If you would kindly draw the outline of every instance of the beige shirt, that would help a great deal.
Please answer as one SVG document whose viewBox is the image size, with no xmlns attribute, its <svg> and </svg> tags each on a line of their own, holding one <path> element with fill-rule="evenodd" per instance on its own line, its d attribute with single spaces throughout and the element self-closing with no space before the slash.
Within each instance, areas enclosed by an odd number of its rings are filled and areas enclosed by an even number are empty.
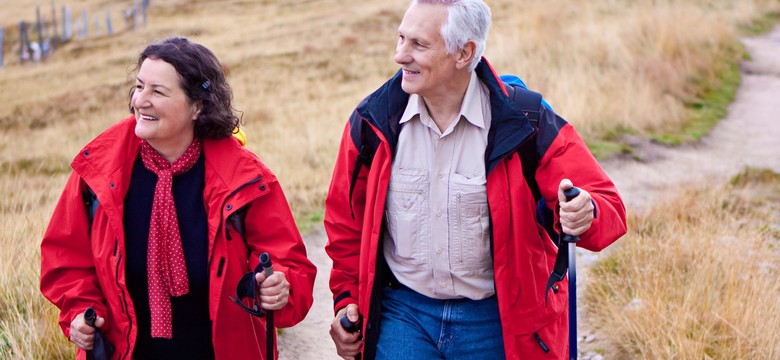
<svg viewBox="0 0 780 360">
<path fill-rule="evenodd" d="M 386 205 L 387 229 L 384 253 L 389 266 L 399 282 L 426 296 L 439 299 L 468 298 L 476 300 L 488 297 L 495 293 L 492 258 L 490 251 L 490 230 L 486 188 L 485 162 L 484 157 L 491 120 L 489 92 L 473 71 L 458 117 L 442 134 L 431 118 L 422 97 L 411 95 L 401 120 L 402 128 L 394 161 Z"/>
</svg>

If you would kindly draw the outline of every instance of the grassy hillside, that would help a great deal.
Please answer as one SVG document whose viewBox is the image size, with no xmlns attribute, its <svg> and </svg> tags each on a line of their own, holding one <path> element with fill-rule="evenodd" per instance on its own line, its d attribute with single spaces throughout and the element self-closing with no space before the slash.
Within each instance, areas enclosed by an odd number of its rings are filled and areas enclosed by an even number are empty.
<svg viewBox="0 0 780 360">
<path fill-rule="evenodd" d="M 110 124 L 126 115 L 127 93 L 134 75 L 130 71 L 138 53 L 148 42 L 176 34 L 190 37 L 214 50 L 227 69 L 238 109 L 242 111 L 250 147 L 258 153 L 281 178 L 300 220 L 318 212 L 330 177 L 334 153 L 346 118 L 360 99 L 378 86 L 398 68 L 392 61 L 397 27 L 406 2 L 365 1 L 346 7 L 334 0 L 304 1 L 185 1 L 153 2 L 147 27 L 132 33 L 122 27 L 119 14 L 126 2 L 110 2 L 117 32 L 114 36 L 71 41 L 41 64 L 18 66 L 16 56 L 7 56 L 5 68 L 0 73 L 0 88 L 14 90 L 0 92 L 1 163 L 13 170 L 28 163 L 43 164 L 52 173 L 67 171 L 67 163 L 81 146 Z M 734 64 L 744 55 L 736 39 L 737 29 L 746 27 L 780 7 L 778 0 L 710 1 L 591 1 L 575 6 L 561 0 L 542 2 L 491 1 L 495 19 L 486 55 L 500 73 L 515 73 L 526 79 L 530 87 L 543 93 L 559 113 L 575 125 L 598 153 L 622 147 L 620 136 L 626 133 L 676 140 L 695 118 L 691 111 L 708 107 L 707 96 L 715 89 L 734 93 Z M 19 18 L 6 20 L 6 54 L 13 48 L 17 20 L 34 20 L 33 1 L 2 5 Z M 106 2 L 83 0 L 73 10 L 104 11 Z"/>
<path fill-rule="evenodd" d="M 397 28 L 407 2 L 371 0 L 346 3 L 334 0 L 238 1 L 152 1 L 148 26 L 133 32 L 123 27 L 120 13 L 130 1 L 80 0 L 69 3 L 75 13 L 111 10 L 115 35 L 70 41 L 41 63 L 20 65 L 15 55 L 18 21 L 35 19 L 35 1 L 0 1 L 3 16 L 5 64 L 0 73 L 0 230 L 0 358 L 61 357 L 71 351 L 56 325 L 56 312 L 38 295 L 38 244 L 76 152 L 100 131 L 128 114 L 126 106 L 134 74 L 130 71 L 138 54 L 149 42 L 173 35 L 184 35 L 211 48 L 224 64 L 249 136 L 249 146 L 277 173 L 300 224 L 305 228 L 319 220 L 338 142 L 346 119 L 354 106 L 398 69 L 392 60 Z M 556 110 L 577 127 L 596 152 L 629 151 L 620 141 L 623 133 L 675 141 L 688 138 L 691 120 L 716 118 L 702 112 L 727 103 L 739 78 L 734 76 L 734 66 L 744 55 L 736 36 L 747 29 L 765 27 L 780 10 L 779 0 L 636 0 L 597 0 L 575 3 L 563 0 L 537 1 L 490 0 L 495 18 L 486 55 L 500 73 L 514 73 L 524 78 L 532 89 L 542 92 Z M 48 20 L 51 12 L 48 2 L 41 12 Z M 712 101 L 714 93 L 725 93 L 725 100 Z"/>
</svg>

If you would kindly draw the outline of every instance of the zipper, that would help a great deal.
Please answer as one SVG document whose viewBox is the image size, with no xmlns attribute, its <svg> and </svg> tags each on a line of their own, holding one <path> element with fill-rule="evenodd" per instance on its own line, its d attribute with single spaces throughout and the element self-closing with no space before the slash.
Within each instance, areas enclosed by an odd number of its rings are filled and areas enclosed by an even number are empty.
<svg viewBox="0 0 780 360">
<path fill-rule="evenodd" d="M 114 255 L 117 256 L 115 271 L 115 282 L 118 289 L 120 289 L 121 307 L 122 313 L 126 315 L 128 319 L 129 326 L 126 337 L 126 344 L 128 344 L 122 358 L 126 358 L 129 356 L 130 346 L 130 337 L 132 330 L 133 324 L 132 319 L 129 318 L 127 300 L 124 288 L 120 285 L 119 280 L 119 274 L 122 257 L 122 253 L 118 253 L 118 239 L 115 239 L 115 248 Z"/>
<path fill-rule="evenodd" d="M 457 220 L 456 231 L 458 235 L 459 242 L 458 240 L 459 252 L 459 262 L 463 264 L 463 252 L 464 242 L 462 237 L 462 233 L 460 228 L 462 227 L 461 216 L 461 193 L 456 193 L 456 212 Z"/>
<path fill-rule="evenodd" d="M 243 184 L 230 193 L 225 199 L 221 207 L 220 212 L 220 219 L 219 226 L 216 232 L 216 238 L 214 239 L 215 243 L 221 231 L 223 227 L 223 223 L 222 216 L 225 208 L 225 204 L 227 203 L 230 198 L 246 187 L 256 183 L 262 180 L 264 176 L 260 175 L 260 176 Z M 226 232 L 226 238 L 228 237 L 227 230 Z M 224 222 L 228 221 L 225 218 Z"/>
<path fill-rule="evenodd" d="M 218 267 L 217 276 L 218 278 L 222 276 L 223 269 L 225 261 L 225 257 L 221 257 L 220 260 Z"/>
<path fill-rule="evenodd" d="M 534 333 L 533 335 L 535 339 L 541 348 L 545 353 L 549 353 L 550 349 L 549 348 L 542 340 L 539 334 L 538 333 Z"/>
<path fill-rule="evenodd" d="M 230 193 L 225 199 L 220 209 L 220 219 L 218 227 L 215 233 L 215 237 L 213 241 L 216 244 L 219 235 L 223 228 L 223 224 L 227 222 L 227 220 L 223 215 L 224 210 L 226 205 L 230 198 L 246 187 L 256 183 L 262 180 L 264 176 L 260 175 L 260 176 L 243 184 Z M 220 261 L 217 278 L 221 275 L 221 271 L 224 264 L 224 256 Z M 225 228 L 226 233 L 225 236 L 228 237 L 228 232 Z M 209 264 L 211 264 L 211 256 L 209 259 Z M 246 239 L 244 239 L 245 245 L 246 247 Z M 211 255 L 209 256 L 213 255 L 213 251 Z M 226 224 L 224 226 L 227 227 Z"/>
<path fill-rule="evenodd" d="M 397 192 L 401 193 L 410 194 L 414 194 L 421 195 L 425 192 L 422 190 L 413 190 L 405 189 L 389 188 L 389 191 Z"/>
</svg>

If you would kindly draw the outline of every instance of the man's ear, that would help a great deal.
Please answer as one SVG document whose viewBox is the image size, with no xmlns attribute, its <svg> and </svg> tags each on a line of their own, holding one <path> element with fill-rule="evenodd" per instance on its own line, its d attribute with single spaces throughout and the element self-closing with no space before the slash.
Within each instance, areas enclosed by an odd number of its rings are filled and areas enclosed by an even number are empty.
<svg viewBox="0 0 780 360">
<path fill-rule="evenodd" d="M 457 66 L 459 69 L 463 69 L 468 68 L 476 54 L 476 44 L 473 40 L 469 40 L 458 53 Z"/>
</svg>

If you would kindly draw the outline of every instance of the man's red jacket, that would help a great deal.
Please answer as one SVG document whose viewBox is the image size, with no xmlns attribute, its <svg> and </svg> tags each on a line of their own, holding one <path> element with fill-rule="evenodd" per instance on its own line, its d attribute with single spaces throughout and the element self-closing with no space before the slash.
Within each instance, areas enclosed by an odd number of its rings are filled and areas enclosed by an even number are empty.
<svg viewBox="0 0 780 360">
<path fill-rule="evenodd" d="M 521 159 L 515 154 L 521 143 L 535 131 L 528 119 L 507 96 L 506 88 L 484 58 L 475 71 L 490 92 L 492 120 L 485 157 L 487 178 L 487 192 L 491 223 L 495 288 L 497 295 L 507 358 L 526 359 L 561 358 L 568 356 L 568 327 L 567 322 L 568 286 L 566 281 L 559 282 L 557 293 L 550 292 L 549 301 L 545 304 L 545 288 L 556 258 L 557 248 L 535 217 L 537 204 L 523 175 Z M 360 103 L 352 115 L 344 131 L 326 203 L 325 228 L 329 238 L 325 249 L 333 261 L 330 283 L 336 310 L 355 302 L 366 321 L 363 326 L 365 354 L 370 359 L 374 352 L 378 331 L 378 303 L 387 278 L 382 252 L 383 215 L 397 139 L 400 131 L 399 121 L 409 97 L 401 89 L 401 71 Z M 589 230 L 582 234 L 578 246 L 598 252 L 626 233 L 625 209 L 615 187 L 572 126 L 549 109 L 541 107 L 536 146 L 541 159 L 535 176 L 543 198 L 554 212 L 557 225 L 558 185 L 563 178 L 571 179 L 574 185 L 589 192 L 595 206 L 595 217 Z M 374 134 L 380 139 L 369 168 L 363 167 L 353 175 L 361 149 L 366 140 L 366 131 Z M 544 342 L 550 351 L 545 353 L 538 339 Z"/>
</svg>

